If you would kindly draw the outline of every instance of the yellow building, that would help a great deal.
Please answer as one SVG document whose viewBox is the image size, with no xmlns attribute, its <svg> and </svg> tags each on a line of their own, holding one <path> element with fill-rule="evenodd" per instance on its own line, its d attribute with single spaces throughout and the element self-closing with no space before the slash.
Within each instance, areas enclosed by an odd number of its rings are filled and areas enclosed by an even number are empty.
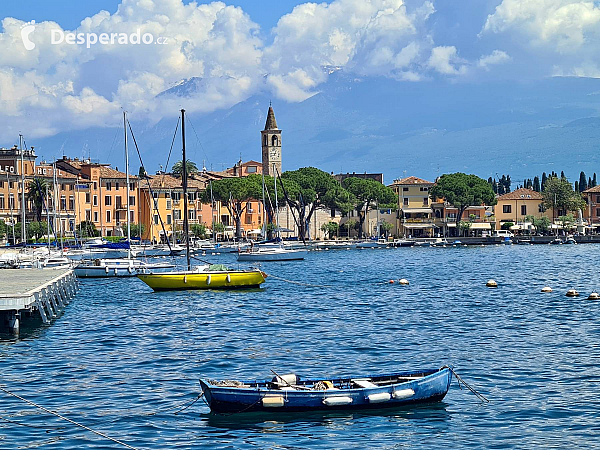
<svg viewBox="0 0 600 450">
<path fill-rule="evenodd" d="M 398 235 L 404 237 L 433 237 L 435 226 L 429 193 L 429 189 L 434 185 L 434 183 L 412 176 L 403 179 L 395 180 L 390 187 L 398 196 L 398 214 L 397 225 Z"/>
<path fill-rule="evenodd" d="M 525 216 L 531 216 L 538 218 L 545 216 L 549 218 L 552 223 L 554 215 L 552 208 L 546 210 L 543 206 L 543 198 L 542 194 L 531 189 L 525 188 L 521 188 L 512 192 L 502 195 L 497 198 L 497 205 L 495 206 L 496 230 L 501 229 L 502 224 L 510 222 L 524 229 L 528 229 L 531 224 L 526 223 Z"/>
</svg>

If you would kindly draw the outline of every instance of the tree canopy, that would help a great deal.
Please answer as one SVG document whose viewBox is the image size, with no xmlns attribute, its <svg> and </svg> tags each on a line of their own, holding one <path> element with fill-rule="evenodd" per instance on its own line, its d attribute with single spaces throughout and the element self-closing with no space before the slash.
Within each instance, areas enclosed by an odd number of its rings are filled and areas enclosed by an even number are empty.
<svg viewBox="0 0 600 450">
<path fill-rule="evenodd" d="M 183 161 L 181 160 L 175 163 L 172 167 L 172 173 L 175 175 L 181 175 L 183 171 L 182 169 L 183 167 Z M 193 174 L 198 172 L 198 169 L 196 165 L 197 164 L 192 161 L 188 160 L 186 162 L 187 174 Z"/>
<path fill-rule="evenodd" d="M 50 190 L 50 183 L 46 179 L 37 177 L 27 183 L 27 190 L 26 197 L 27 201 L 31 202 L 33 206 L 37 222 L 41 221 L 41 218 L 45 203 L 46 203 L 46 197 Z"/>
<path fill-rule="evenodd" d="M 359 225 L 359 233 L 363 234 L 363 229 L 364 223 L 369 211 L 374 207 L 389 209 L 396 209 L 398 200 L 397 196 L 392 189 L 384 185 L 378 181 L 370 178 L 349 177 L 342 182 L 347 191 L 351 193 L 355 199 L 354 206 L 358 213 Z"/>
<path fill-rule="evenodd" d="M 544 190 L 542 194 L 544 199 L 544 206 L 547 208 L 554 208 L 569 211 L 576 211 L 577 209 L 585 207 L 585 201 L 581 198 L 580 194 L 575 192 L 570 182 L 565 178 L 549 177 L 545 183 Z"/>
<path fill-rule="evenodd" d="M 443 174 L 437 181 L 435 185 L 430 188 L 429 192 L 431 197 L 443 199 L 450 204 L 458 209 L 458 214 L 456 220 L 460 224 L 464 211 L 470 206 L 477 206 L 484 205 L 491 206 L 496 204 L 496 199 L 492 188 L 488 182 L 475 175 L 468 175 L 464 173 L 455 173 L 451 174 Z"/>
<path fill-rule="evenodd" d="M 311 167 L 307 167 L 292 171 L 284 172 L 281 177 L 287 192 L 288 196 L 287 200 L 290 207 L 295 211 L 298 222 L 299 230 L 299 239 L 306 240 L 307 226 L 311 219 L 314 212 L 317 208 L 326 207 L 332 209 L 338 208 L 348 198 L 348 194 L 334 177 L 328 173 L 316 168 Z M 292 181 L 293 185 L 294 189 L 288 189 L 288 182 Z"/>
</svg>

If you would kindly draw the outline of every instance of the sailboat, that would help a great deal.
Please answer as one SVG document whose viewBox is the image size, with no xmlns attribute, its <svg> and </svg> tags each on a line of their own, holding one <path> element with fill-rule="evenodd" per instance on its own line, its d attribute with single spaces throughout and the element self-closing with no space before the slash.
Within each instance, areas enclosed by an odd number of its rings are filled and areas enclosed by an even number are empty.
<svg viewBox="0 0 600 450">
<path fill-rule="evenodd" d="M 124 130 L 125 158 L 126 174 L 127 196 L 127 258 L 111 259 L 98 258 L 91 260 L 87 260 L 83 261 L 74 267 L 74 272 L 77 277 L 84 278 L 128 277 L 135 277 L 139 271 L 151 269 L 155 271 L 172 269 L 176 265 L 169 263 L 150 263 L 138 260 L 132 258 L 131 246 L 130 201 L 129 158 L 127 144 L 127 124 L 126 111 L 123 112 Z"/>
<path fill-rule="evenodd" d="M 239 251 L 237 257 L 238 261 L 251 261 L 256 262 L 279 261 L 284 261 L 303 260 L 307 253 L 307 249 L 293 249 L 284 247 L 281 237 L 281 229 L 279 225 L 278 214 L 277 180 L 274 176 L 275 184 L 276 232 L 278 245 L 274 247 L 251 244 L 245 251 Z M 264 175 L 263 178 L 263 204 L 265 203 L 264 196 Z"/>
<path fill-rule="evenodd" d="M 136 276 L 155 291 L 166 290 L 234 289 L 259 287 L 265 280 L 267 275 L 258 269 L 240 270 L 229 270 L 223 265 L 206 264 L 192 268 L 190 261 L 190 248 L 188 215 L 187 174 L 187 166 L 185 140 L 185 110 L 181 109 L 182 154 L 182 179 L 184 215 L 184 232 L 186 243 L 186 271 L 170 271 L 156 273 L 150 269 Z"/>
</svg>

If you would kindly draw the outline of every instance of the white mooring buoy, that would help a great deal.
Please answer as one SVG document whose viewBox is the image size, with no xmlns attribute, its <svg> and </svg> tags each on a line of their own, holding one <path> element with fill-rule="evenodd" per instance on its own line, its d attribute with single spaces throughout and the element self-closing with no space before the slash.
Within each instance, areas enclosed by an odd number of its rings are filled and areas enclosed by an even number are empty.
<svg viewBox="0 0 600 450">
<path fill-rule="evenodd" d="M 587 299 L 590 300 L 600 300 L 600 294 L 596 292 L 591 292 L 593 293 L 590 293 Z"/>
<path fill-rule="evenodd" d="M 566 294 L 567 297 L 578 297 L 579 295 L 578 291 L 574 289 L 569 289 Z"/>
<path fill-rule="evenodd" d="M 400 285 L 409 285 L 409 281 L 408 280 L 403 278 L 404 279 L 399 279 L 398 282 Z"/>
<path fill-rule="evenodd" d="M 497 282 L 495 280 L 491 279 L 487 281 L 486 286 L 492 288 L 497 288 L 498 286 Z"/>
<path fill-rule="evenodd" d="M 543 293 L 550 293 L 552 292 L 552 288 L 548 286 L 546 286 L 541 289 L 542 294 Z"/>
</svg>

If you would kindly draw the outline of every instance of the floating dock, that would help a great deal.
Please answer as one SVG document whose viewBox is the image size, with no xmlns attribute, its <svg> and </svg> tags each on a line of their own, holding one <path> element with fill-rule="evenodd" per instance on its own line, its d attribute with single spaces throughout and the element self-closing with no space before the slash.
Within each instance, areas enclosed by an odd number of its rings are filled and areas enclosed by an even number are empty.
<svg viewBox="0 0 600 450">
<path fill-rule="evenodd" d="M 76 277 L 71 269 L 2 269 L 0 273 L 0 330 L 7 330 L 15 335 L 19 334 L 20 324 L 23 318 L 39 315 L 44 324 L 48 324 L 60 314 L 76 293 L 78 286 Z"/>
</svg>

